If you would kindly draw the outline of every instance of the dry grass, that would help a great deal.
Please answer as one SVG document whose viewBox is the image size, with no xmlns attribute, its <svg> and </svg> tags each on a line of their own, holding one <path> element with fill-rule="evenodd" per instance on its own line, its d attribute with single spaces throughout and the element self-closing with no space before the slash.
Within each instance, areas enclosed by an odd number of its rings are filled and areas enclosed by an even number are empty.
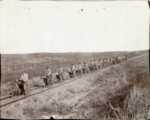
<svg viewBox="0 0 150 120">
<path fill-rule="evenodd" d="M 76 117 L 79 116 L 79 118 L 90 118 L 103 119 L 107 119 L 114 120 L 112 119 L 133 120 L 141 120 L 148 119 L 148 105 L 150 105 L 150 88 L 149 71 L 147 66 L 148 65 L 143 63 L 138 64 L 144 58 L 139 58 L 136 64 L 132 61 L 124 65 L 116 67 L 116 68 L 112 67 L 109 71 L 105 72 L 104 75 L 100 76 L 92 81 L 92 86 L 98 86 L 87 95 L 88 99 L 88 100 L 79 106 L 80 111 Z M 104 94 L 106 95 L 105 98 L 102 96 L 102 92 L 101 92 L 104 86 L 105 86 L 105 90 Z M 88 111 L 87 113 L 85 112 L 82 111 Z M 130 64 L 130 66 L 127 65 Z M 131 64 L 134 63 L 133 65 Z M 109 86 L 108 88 L 106 87 Z"/>
<path fill-rule="evenodd" d="M 13 85 L 14 80 L 21 76 L 22 68 L 23 67 L 29 75 L 30 80 L 31 79 L 34 77 L 38 77 L 43 75 L 45 71 L 45 68 L 47 65 L 51 67 L 53 71 L 51 72 L 56 72 L 57 69 L 59 65 L 62 65 L 63 68 L 67 71 L 67 70 L 70 66 L 71 63 L 77 64 L 79 62 L 88 61 L 93 58 L 93 59 L 97 59 L 102 58 L 127 54 L 129 59 L 130 58 L 142 54 L 148 51 L 138 51 L 134 52 L 115 52 L 97 53 L 71 53 L 57 54 L 45 53 L 29 54 L 15 55 L 17 54 L 11 55 L 2 55 L 2 64 L 1 68 L 2 68 L 1 92 L 3 95 L 9 93 L 9 90 L 6 90 L 5 86 L 8 86 L 8 84 L 10 81 Z M 70 76 L 65 74 L 64 77 L 66 79 Z M 10 67 L 10 71 L 8 71 L 8 66 Z M 74 58 L 72 59 L 69 58 Z M 15 67 L 16 64 L 16 69 Z"/>
<path fill-rule="evenodd" d="M 54 101 L 51 102 L 46 104 L 43 104 L 39 106 L 38 107 L 37 113 L 54 114 L 65 115 L 75 113 L 74 117 L 72 118 L 86 119 L 91 118 L 107 120 L 117 120 L 115 119 L 122 120 L 141 120 L 148 119 L 148 110 L 147 108 L 150 103 L 150 89 L 149 72 L 147 68 L 147 64 L 141 63 L 137 65 L 137 62 L 136 64 L 132 61 L 117 67 L 113 67 L 109 70 L 105 72 L 103 74 L 92 79 L 89 79 L 88 82 L 90 82 L 90 90 L 87 91 L 87 95 L 79 99 L 77 104 L 70 106 L 62 102 Z M 66 89 L 69 94 L 65 94 L 61 96 L 65 99 L 67 99 L 67 95 L 71 96 L 77 94 L 85 91 L 81 89 L 74 89 L 70 87 Z M 32 110 L 32 114 L 37 115 L 34 111 L 36 110 Z M 143 59 L 141 58 L 138 60 L 140 61 Z M 27 115 L 32 116 L 30 113 Z M 28 106 L 27 108 L 24 109 L 28 109 Z"/>
<path fill-rule="evenodd" d="M 45 101 L 47 102 L 41 102 L 38 106 L 34 105 L 39 102 L 39 99 L 36 99 L 35 104 L 24 106 L 23 111 L 24 111 L 23 114 L 27 116 L 27 117 L 31 119 L 39 117 L 37 118 L 41 118 L 41 116 L 45 114 L 46 115 L 50 116 L 55 114 L 62 115 L 66 115 L 70 112 L 72 111 L 72 107 L 67 105 L 67 104 L 60 102 L 59 102 L 55 100 L 50 101 L 52 102 Z"/>
<path fill-rule="evenodd" d="M 83 83 L 80 81 L 75 88 L 72 84 L 64 89 L 66 90 L 59 91 L 59 94 L 55 94 L 56 91 L 52 94 L 49 94 L 32 98 L 21 106 L 22 107 L 23 115 L 27 118 L 33 119 L 37 118 L 41 118 L 41 116 L 46 115 L 46 116 L 59 115 L 59 118 L 62 118 L 62 116 L 66 116 L 66 118 L 72 118 L 87 119 L 94 118 L 92 119 L 113 120 L 141 120 L 148 119 L 148 110 L 147 108 L 150 103 L 150 87 L 149 72 L 147 59 L 148 60 L 146 56 L 139 58 L 135 60 L 129 61 L 123 64 L 116 67 L 112 67 L 107 71 L 99 75 L 89 79 L 85 79 Z M 33 86 L 36 84 L 40 86 L 42 84 L 39 78 L 32 78 L 30 85 Z M 13 116 L 15 115 L 8 110 L 7 116 Z M 84 87 L 80 86 L 82 83 Z M 54 100 L 53 94 L 55 98 Z"/>
<path fill-rule="evenodd" d="M 14 82 L 9 82 L 9 83 L 2 85 L 0 89 L 1 89 L 1 96 L 11 95 L 13 91 L 17 91 L 18 87 L 16 83 Z M 24 88 L 29 90 L 33 87 L 43 87 L 44 85 L 44 84 L 43 80 L 39 77 L 34 77 L 27 82 L 27 86 L 24 86 L 26 87 Z"/>
<path fill-rule="evenodd" d="M 32 87 L 40 87 L 44 86 L 44 82 L 43 79 L 42 79 L 39 77 L 35 77 L 31 79 L 30 79 L 28 84 L 29 84 L 30 89 Z"/>
<path fill-rule="evenodd" d="M 17 90 L 17 86 L 14 80 L 13 82 L 9 82 L 5 84 L 4 83 L 1 87 L 0 85 L 1 92 L 0 96 L 1 94 L 1 96 L 8 95 L 12 93 L 12 91 L 16 91 Z M 43 87 L 44 86 L 44 82 L 43 79 L 40 78 L 40 76 L 38 77 L 33 77 L 30 79 L 29 80 L 27 84 L 28 84 L 28 89 L 32 89 L 32 87 Z M 65 79 L 63 80 L 69 79 L 69 74 L 65 72 L 64 73 L 63 78 Z M 52 81 L 54 84 L 57 80 L 55 74 L 53 74 Z"/>
</svg>

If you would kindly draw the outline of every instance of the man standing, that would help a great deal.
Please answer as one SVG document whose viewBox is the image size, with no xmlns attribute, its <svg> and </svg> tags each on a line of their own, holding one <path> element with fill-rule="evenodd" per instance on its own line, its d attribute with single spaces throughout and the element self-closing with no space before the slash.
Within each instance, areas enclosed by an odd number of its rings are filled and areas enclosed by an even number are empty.
<svg viewBox="0 0 150 120">
<path fill-rule="evenodd" d="M 98 64 L 98 69 L 102 68 L 101 67 L 101 59 L 99 59 Z"/>
<path fill-rule="evenodd" d="M 82 66 L 80 62 L 78 65 L 79 76 L 83 75 L 82 74 Z"/>
<path fill-rule="evenodd" d="M 77 64 L 75 68 L 76 74 L 76 76 L 79 76 L 79 64 Z"/>
<path fill-rule="evenodd" d="M 98 64 L 96 60 L 94 60 L 94 70 L 96 71 L 98 68 Z"/>
<path fill-rule="evenodd" d="M 56 75 L 57 83 L 60 81 L 59 74 L 58 73 L 54 74 Z"/>
<path fill-rule="evenodd" d="M 96 61 L 92 60 L 92 65 L 93 73 L 95 69 L 94 70 L 95 62 Z"/>
<path fill-rule="evenodd" d="M 90 66 L 89 64 L 90 70 L 90 72 L 93 72 L 93 63 L 91 59 L 90 61 Z"/>
<path fill-rule="evenodd" d="M 46 72 L 45 73 L 46 79 L 44 79 L 45 85 L 45 87 L 49 85 L 49 83 L 52 87 L 52 82 L 51 77 L 52 79 L 52 73 L 50 68 L 48 67 L 46 67 Z"/>
<path fill-rule="evenodd" d="M 100 59 L 100 70 L 103 66 L 103 59 Z"/>
<path fill-rule="evenodd" d="M 83 73 L 85 76 L 86 70 L 86 62 L 84 62 L 83 67 Z"/>
<path fill-rule="evenodd" d="M 73 74 L 71 70 L 72 69 L 68 69 L 68 72 L 71 79 L 73 78 Z"/>
<path fill-rule="evenodd" d="M 25 84 L 27 88 L 28 76 L 27 72 L 26 74 L 25 72 L 23 69 L 22 74 L 19 80 L 17 80 L 17 83 L 19 87 L 20 91 L 20 96 L 21 94 L 26 95 L 25 86 Z"/>
<path fill-rule="evenodd" d="M 58 71 L 60 82 L 63 82 L 63 69 L 60 65 L 58 68 Z"/>
<path fill-rule="evenodd" d="M 87 63 L 85 63 L 86 71 L 86 73 L 89 73 L 89 64 Z"/>
<path fill-rule="evenodd" d="M 76 73 L 76 69 L 74 65 L 75 64 L 71 64 L 72 77 L 75 78 Z"/>
</svg>

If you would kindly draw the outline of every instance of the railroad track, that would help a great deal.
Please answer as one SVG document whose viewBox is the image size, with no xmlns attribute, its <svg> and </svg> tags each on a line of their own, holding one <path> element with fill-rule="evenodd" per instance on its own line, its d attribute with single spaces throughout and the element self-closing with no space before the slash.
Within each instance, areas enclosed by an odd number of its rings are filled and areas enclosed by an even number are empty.
<svg viewBox="0 0 150 120">
<path fill-rule="evenodd" d="M 49 90 L 52 89 L 56 88 L 57 87 L 61 86 L 68 83 L 75 81 L 76 80 L 71 80 L 71 81 L 60 84 L 53 87 L 49 88 L 43 90 L 29 95 L 23 96 L 21 98 L 14 100 L 13 100 L 10 102 L 0 105 L 0 109 L 1 108 L 8 105 L 16 102 L 24 99 L 38 94 Z M 6 97 L 6 99 L 7 99 L 7 98 Z"/>
<path fill-rule="evenodd" d="M 30 97 L 38 94 L 49 90 L 52 89 L 56 88 L 69 83 L 74 82 L 81 79 L 81 78 L 85 78 L 93 75 L 93 73 L 97 73 L 101 71 L 101 69 L 98 70 L 90 74 L 87 74 L 85 77 L 84 75 L 76 79 L 70 80 L 72 79 L 66 80 L 66 82 L 59 84 L 58 83 L 52 87 L 46 88 L 47 89 L 43 88 L 44 90 L 39 91 L 35 93 L 24 96 L 22 96 L 24 95 L 20 96 L 21 97 L 14 100 L 13 98 L 13 100 L 3 104 L 0 104 L 0 108 L 2 108 L 3 107 L 11 104 L 24 99 L 27 98 L 29 98 Z M 105 69 L 105 71 L 113 66 L 110 66 L 102 69 Z M 5 98 L 2 100 L 1 101 L 9 99 L 10 97 L 6 98 Z"/>
<path fill-rule="evenodd" d="M 13 95 L 9 95 L 1 97 L 0 96 L 0 101 L 8 99 L 14 97 Z M 35 87 L 33 88 L 29 90 L 32 91 L 38 89 L 38 87 Z"/>
<path fill-rule="evenodd" d="M 84 77 L 85 78 L 90 76 L 94 73 L 97 73 L 103 69 L 105 71 L 108 69 L 112 68 L 110 67 L 115 67 L 121 64 L 123 64 L 121 63 L 119 64 L 113 65 L 106 67 L 103 68 L 98 70 L 97 71 L 90 74 L 88 74 L 85 76 L 79 77 L 79 79 L 75 79 L 71 80 L 72 79 L 66 80 L 64 80 L 68 82 L 62 82 L 64 83 L 58 84 L 58 83 L 52 87 L 48 88 L 45 89 L 32 94 L 24 96 L 22 96 L 19 98 L 6 103 L 0 105 L 0 109 L 1 108 L 5 106 L 9 105 L 18 101 L 22 100 L 26 98 L 29 98 L 30 97 L 38 94 L 49 90 L 52 89 L 56 88 L 69 83 L 74 82 Z M 0 101 L 6 100 L 12 97 L 13 96 L 6 96 L 8 97 L 0 98 Z M 135 58 L 130 58 L 130 59 L 124 62 L 123 63 L 124 63 L 131 60 L 136 59 L 136 58 L 144 56 L 145 54 L 144 55 L 133 57 Z M 36 88 L 34 89 L 39 89 L 37 88 Z"/>
<path fill-rule="evenodd" d="M 67 82 L 62 83 L 54 86 L 54 87 L 47 88 L 43 90 L 29 95 L 23 96 L 21 98 L 14 100 L 10 101 L 12 102 L 5 103 L 0 105 L 0 108 L 8 105 L 16 102 L 24 99 L 38 94 L 49 90 L 52 89 L 62 86 L 62 85 L 70 83 L 76 81 L 77 79 L 76 80 L 74 79 L 72 80 L 67 80 Z M 9 97 L 4 99 L 2 100 L 5 100 L 11 98 Z M 88 76 L 89 76 L 89 75 L 88 74 Z M 79 80 L 79 79 L 78 78 L 78 80 Z"/>
</svg>

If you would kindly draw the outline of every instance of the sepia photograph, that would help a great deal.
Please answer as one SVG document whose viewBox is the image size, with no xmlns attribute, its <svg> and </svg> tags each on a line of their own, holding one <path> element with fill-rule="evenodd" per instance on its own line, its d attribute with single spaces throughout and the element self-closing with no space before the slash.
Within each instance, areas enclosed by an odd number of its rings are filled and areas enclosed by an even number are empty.
<svg viewBox="0 0 150 120">
<path fill-rule="evenodd" d="M 150 28 L 150 2 L 147 1 L 99 0 L 27 0 L 1 0 L 0 5 L 0 75 L 1 79 L 0 84 L 0 119 L 80 119 L 113 120 L 150 120 L 150 90 L 149 67 L 149 50 Z"/>
</svg>

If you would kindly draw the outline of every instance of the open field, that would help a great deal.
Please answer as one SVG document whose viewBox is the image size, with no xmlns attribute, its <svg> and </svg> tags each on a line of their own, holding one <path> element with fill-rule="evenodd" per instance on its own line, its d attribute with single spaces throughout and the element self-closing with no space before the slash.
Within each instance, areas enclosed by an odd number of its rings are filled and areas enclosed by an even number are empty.
<svg viewBox="0 0 150 120">
<path fill-rule="evenodd" d="M 45 69 L 46 66 L 50 66 L 52 70 L 53 74 L 57 69 L 60 64 L 64 69 L 66 72 L 68 68 L 69 68 L 71 63 L 78 64 L 76 63 L 86 61 L 88 62 L 92 59 L 96 59 L 114 56 L 122 55 L 127 54 L 128 58 L 133 58 L 131 57 L 137 56 L 143 54 L 148 51 L 137 51 L 135 52 L 116 52 L 88 53 L 43 53 L 25 54 L 2 54 L 1 57 L 1 96 L 5 95 L 10 93 L 14 86 L 14 80 L 19 78 L 21 74 L 21 70 L 24 69 L 29 75 L 29 79 L 34 81 L 31 83 L 35 83 L 36 79 L 39 79 L 40 76 L 43 76 Z"/>
<path fill-rule="evenodd" d="M 84 118 L 82 119 L 91 118 L 109 120 L 117 119 L 126 120 L 144 120 L 150 118 L 150 110 L 147 109 L 148 105 L 150 105 L 150 89 L 149 70 L 148 51 L 146 55 L 145 52 L 141 52 L 137 54 L 132 59 L 115 67 L 105 68 L 107 69 L 102 69 L 97 73 L 92 73 L 92 75 L 85 79 L 84 77 L 71 83 L 62 86 L 56 89 L 50 90 L 41 94 L 39 94 L 33 97 L 25 99 L 21 101 L 8 106 L 1 109 L 1 118 L 17 118 L 34 119 L 38 118 L 39 119 L 50 118 L 50 116 L 54 116 L 54 118 Z"/>
<path fill-rule="evenodd" d="M 22 68 L 26 70 L 29 74 L 30 72 L 29 76 L 30 78 L 38 76 L 42 74 L 43 74 L 44 70 L 45 70 L 45 66 L 49 66 L 52 68 L 52 72 L 55 72 L 58 66 L 61 65 L 65 68 L 63 69 L 69 68 L 71 63 L 77 64 L 79 62 L 88 61 L 88 63 L 90 59 L 97 59 L 102 58 L 115 56 L 127 54 L 128 58 L 130 58 L 141 54 L 148 51 L 138 51 L 134 52 L 113 52 L 95 53 L 59 53 L 46 53 L 28 54 L 17 54 L 11 55 L 2 54 L 1 57 L 1 61 L 2 79 L 1 83 L 5 83 L 15 80 L 13 79 L 17 79 L 21 72 Z"/>
</svg>

